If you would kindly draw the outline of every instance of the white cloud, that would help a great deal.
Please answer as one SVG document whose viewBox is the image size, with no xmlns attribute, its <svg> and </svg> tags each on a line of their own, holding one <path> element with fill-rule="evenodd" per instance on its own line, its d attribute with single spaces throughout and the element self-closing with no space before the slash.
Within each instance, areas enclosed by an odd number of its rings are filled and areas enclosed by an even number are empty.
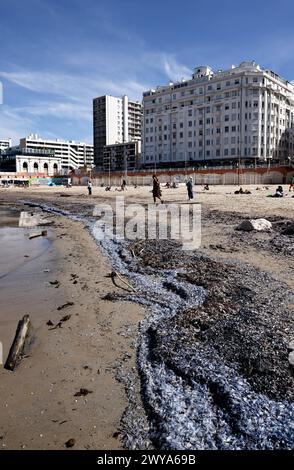
<svg viewBox="0 0 294 470">
<path fill-rule="evenodd" d="M 186 79 L 191 78 L 192 72 L 188 67 L 177 62 L 175 58 L 172 56 L 163 56 L 163 60 L 164 68 L 166 75 L 173 81 L 178 81 L 182 79 Z"/>
<path fill-rule="evenodd" d="M 0 107 L 0 136 L 7 135 L 22 137 L 30 132 L 45 134 L 43 130 L 44 123 L 48 117 L 49 130 L 46 125 L 47 134 L 56 130 L 61 131 L 72 121 L 76 134 L 75 139 L 80 140 L 79 132 L 90 136 L 92 124 L 92 101 L 95 97 L 106 94 L 118 96 L 126 94 L 132 99 L 141 100 L 143 92 L 155 86 L 163 84 L 171 80 L 175 81 L 192 76 L 188 67 L 178 62 L 175 56 L 166 53 L 146 51 L 141 45 L 135 53 L 128 52 L 125 56 L 116 51 L 110 55 L 106 52 L 97 54 L 88 51 L 86 55 L 76 54 L 79 59 L 69 57 L 63 57 L 63 68 L 51 71 L 44 71 L 16 67 L 10 70 L 0 70 L 0 79 L 22 88 L 26 90 L 20 103 L 14 106 Z M 56 118 L 56 123 L 50 118 Z"/>
<path fill-rule="evenodd" d="M 15 112 L 13 108 L 3 105 L 0 108 L 0 138 L 11 138 L 14 144 L 18 144 L 19 138 L 25 136 L 30 128 L 33 129 L 35 124 L 34 120 L 26 116 L 19 114 L 19 112 Z"/>
</svg>

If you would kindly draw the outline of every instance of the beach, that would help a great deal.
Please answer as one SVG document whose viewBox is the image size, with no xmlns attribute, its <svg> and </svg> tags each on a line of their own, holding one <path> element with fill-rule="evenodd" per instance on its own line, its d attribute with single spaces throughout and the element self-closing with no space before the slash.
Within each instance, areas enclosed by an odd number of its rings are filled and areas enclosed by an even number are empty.
<svg viewBox="0 0 294 470">
<path fill-rule="evenodd" d="M 194 203 L 202 206 L 202 244 L 197 253 L 182 253 L 173 243 L 142 241 L 121 246 L 107 243 L 97 244 L 91 229 L 94 206 L 101 203 L 115 207 L 116 196 L 124 196 L 126 203 L 136 203 L 145 206 L 152 202 L 151 187 L 129 188 L 123 192 L 94 187 L 92 196 L 88 197 L 86 187 L 19 189 L 0 189 L 1 207 L 35 211 L 48 210 L 54 223 L 49 229 L 46 239 L 23 240 L 17 257 L 9 261 L 12 272 L 1 279 L 1 335 L 5 337 L 4 350 L 6 354 L 13 337 L 17 322 L 25 313 L 31 315 L 34 331 L 33 340 L 28 353 L 15 372 L 0 370 L 0 393 L 3 405 L 0 414 L 0 446 L 5 449 L 63 449 L 68 439 L 74 439 L 76 449 L 164 448 L 226 448 L 225 443 L 214 439 L 215 423 L 222 413 L 222 434 L 229 448 L 243 448 L 249 445 L 243 435 L 249 435 L 252 448 L 274 447 L 276 428 L 283 436 L 285 449 L 291 445 L 291 439 L 272 415 L 273 433 L 256 437 L 255 427 L 246 428 L 250 415 L 258 415 L 262 407 L 271 406 L 279 416 L 282 390 L 288 401 L 287 416 L 292 417 L 291 375 L 288 371 L 287 344 L 293 337 L 293 236 L 284 235 L 283 231 L 294 219 L 294 200 L 291 193 L 285 198 L 267 198 L 275 190 L 274 186 L 257 191 L 255 186 L 246 187 L 252 194 L 234 194 L 236 187 L 211 186 L 208 192 L 196 186 Z M 234 399 L 224 411 L 220 384 L 222 379 L 215 374 L 215 370 L 222 370 L 223 389 L 232 399 L 239 389 L 240 396 L 251 393 L 256 409 L 242 409 L 239 416 L 237 437 L 233 437 L 228 423 L 236 411 Z M 273 223 L 271 232 L 237 232 L 235 227 L 245 218 L 265 218 Z M 187 203 L 186 187 L 163 189 L 163 200 L 168 203 Z M 202 406 L 197 411 L 202 423 L 212 415 L 213 421 L 200 426 L 187 400 L 199 402 L 199 395 L 203 398 Z M 242 310 L 256 311 L 249 328 L 241 314 Z M 7 234 L 16 228 L 7 215 L 2 220 Z M 116 278 L 115 284 L 110 275 L 113 270 L 121 274 L 134 290 Z M 236 353 L 238 341 L 242 343 L 243 358 Z M 227 328 L 235 332 L 228 339 L 222 334 Z M 276 344 L 277 353 L 274 358 L 269 344 Z M 265 385 L 269 377 L 273 384 L 271 393 Z M 207 407 L 213 396 L 218 397 L 212 408 Z M 205 310 L 201 307 L 206 295 L 209 300 Z M 194 370 L 202 371 L 202 384 Z M 207 384 L 216 383 L 213 394 Z M 231 348 L 231 355 L 225 351 L 226 342 Z M 74 396 L 84 388 L 89 393 Z M 258 404 L 261 395 L 269 401 Z M 55 328 L 65 315 L 71 316 Z M 263 353 L 257 348 L 258 342 L 263 344 Z M 211 375 L 206 373 L 209 368 L 207 360 L 211 362 Z M 237 329 L 243 332 L 243 339 L 238 337 Z M 277 448 L 284 448 L 280 438 Z M 214 336 L 220 341 L 213 346 Z M 277 331 L 271 330 L 271 320 Z M 196 369 L 188 370 L 194 362 Z"/>
</svg>

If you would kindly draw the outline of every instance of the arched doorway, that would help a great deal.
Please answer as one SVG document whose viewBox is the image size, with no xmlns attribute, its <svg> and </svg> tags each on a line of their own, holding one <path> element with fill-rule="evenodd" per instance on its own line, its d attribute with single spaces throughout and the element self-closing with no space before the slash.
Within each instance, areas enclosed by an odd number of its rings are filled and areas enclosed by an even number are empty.
<svg viewBox="0 0 294 470">
<path fill-rule="evenodd" d="M 34 163 L 34 168 L 33 166 L 34 170 L 34 173 L 38 173 L 38 169 L 39 169 L 38 163 Z"/>
<path fill-rule="evenodd" d="M 27 173 L 28 171 L 28 163 L 27 162 L 23 162 L 22 169 L 24 173 Z"/>
<path fill-rule="evenodd" d="M 46 163 L 44 163 L 44 174 L 47 175 L 48 175 L 48 164 Z"/>
<path fill-rule="evenodd" d="M 58 172 L 58 165 L 55 163 L 53 166 L 53 171 L 55 176 Z"/>
</svg>

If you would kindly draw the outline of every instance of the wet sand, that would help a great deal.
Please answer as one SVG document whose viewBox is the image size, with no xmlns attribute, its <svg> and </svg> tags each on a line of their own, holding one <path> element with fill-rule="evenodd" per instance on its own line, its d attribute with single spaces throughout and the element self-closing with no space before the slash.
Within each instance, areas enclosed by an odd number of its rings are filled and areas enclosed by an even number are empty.
<svg viewBox="0 0 294 470">
<path fill-rule="evenodd" d="M 123 313 L 120 306 L 101 300 L 107 293 L 117 290 L 108 276 L 110 268 L 82 224 L 57 216 L 54 225 L 46 239 L 26 240 L 19 244 L 17 260 L 24 254 L 30 255 L 23 263 L 10 258 L 10 271 L 4 268 L 5 277 L 0 280 L 1 292 L 1 337 L 4 344 L 4 359 L 14 335 L 17 322 L 25 313 L 31 316 L 33 328 L 33 341 L 27 355 L 15 371 L 0 370 L 0 398 L 2 404 L 0 410 L 0 448 L 5 449 L 64 449 L 66 440 L 75 439 L 74 449 L 118 449 L 122 446 L 120 438 L 120 420 L 128 404 L 123 384 L 115 379 L 118 372 L 124 369 L 132 371 L 136 361 L 136 352 L 134 344 L 138 323 L 142 316 L 142 309 L 133 304 L 125 304 Z M 83 388 L 91 392 L 86 396 L 74 396 Z M 71 316 L 61 327 L 54 328 L 63 317 Z M 58 311 L 58 307 L 73 301 L 73 305 Z M 59 289 L 49 283 L 56 280 L 60 281 Z M 50 319 L 54 326 L 46 325 Z"/>
</svg>

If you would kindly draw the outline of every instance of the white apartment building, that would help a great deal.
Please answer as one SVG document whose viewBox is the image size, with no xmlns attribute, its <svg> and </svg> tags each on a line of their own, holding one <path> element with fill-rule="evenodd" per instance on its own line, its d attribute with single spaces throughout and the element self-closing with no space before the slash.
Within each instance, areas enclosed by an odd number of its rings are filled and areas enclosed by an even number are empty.
<svg viewBox="0 0 294 470">
<path fill-rule="evenodd" d="M 131 142 L 141 140 L 141 129 L 142 107 L 141 103 L 132 101 L 125 95 L 121 98 L 108 95 L 104 95 L 93 100 L 93 125 L 94 147 L 94 155 L 95 165 L 101 169 L 103 165 L 103 154 L 105 145 L 110 145 Z"/>
<path fill-rule="evenodd" d="M 6 150 L 6 149 L 11 147 L 12 145 L 12 140 L 10 139 L 0 139 L 0 151 L 2 150 Z"/>
<path fill-rule="evenodd" d="M 214 72 L 209 66 L 201 66 L 196 68 L 191 79 L 150 90 L 143 94 L 142 157 L 143 166 L 151 168 L 157 165 L 162 167 L 191 166 L 215 163 L 219 161 L 230 163 L 247 161 L 252 163 L 270 159 L 284 161 L 293 157 L 293 141 L 294 86 L 270 70 L 265 70 L 253 62 L 243 62 L 237 67 L 232 66 L 231 70 Z"/>
<path fill-rule="evenodd" d="M 87 144 L 83 142 L 56 140 L 41 139 L 38 135 L 30 134 L 29 136 L 20 140 L 20 148 L 23 149 L 32 150 L 45 149 L 54 151 L 54 155 L 57 159 L 61 159 L 61 170 L 63 173 L 80 168 L 86 165 L 89 169 L 93 167 L 94 162 L 93 151 L 93 145 Z"/>
<path fill-rule="evenodd" d="M 138 162 L 140 161 L 141 151 L 141 141 L 129 141 L 129 142 L 104 146 L 103 165 L 103 171 L 122 171 L 126 173 L 129 171 L 132 171 L 138 168 Z"/>
</svg>

